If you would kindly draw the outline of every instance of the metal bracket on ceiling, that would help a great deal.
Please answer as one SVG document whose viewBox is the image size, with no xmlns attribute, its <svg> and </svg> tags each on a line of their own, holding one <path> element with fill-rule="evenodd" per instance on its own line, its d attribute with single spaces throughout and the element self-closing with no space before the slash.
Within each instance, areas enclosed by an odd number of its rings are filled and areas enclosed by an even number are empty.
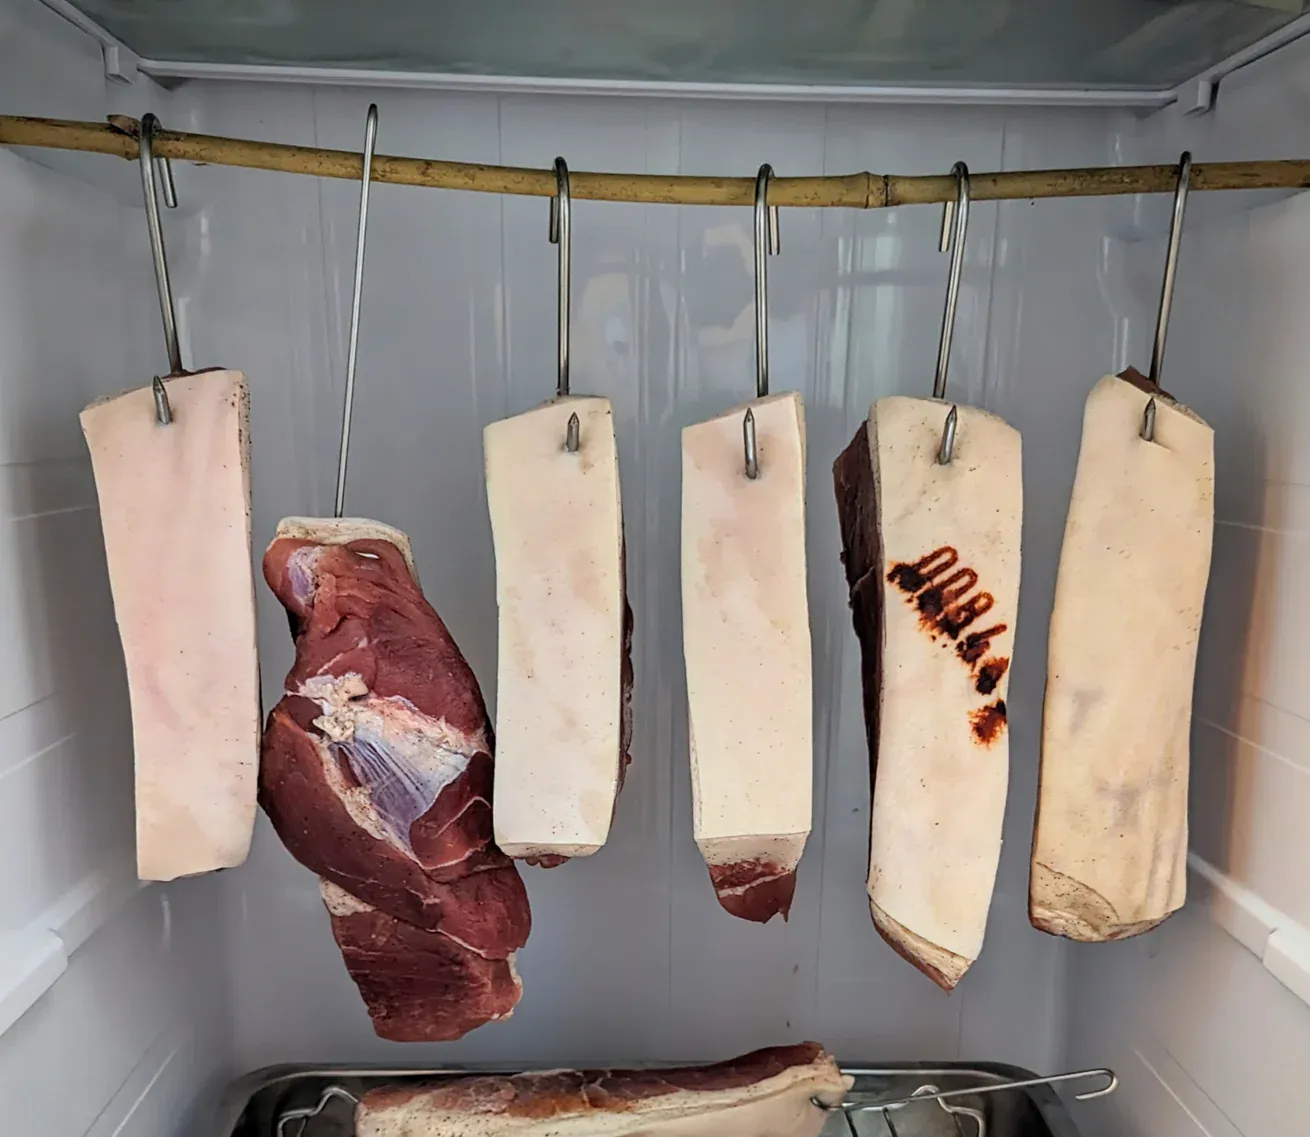
<svg viewBox="0 0 1310 1137">
<path fill-rule="evenodd" d="M 1184 115 L 1191 116 L 1206 113 L 1213 109 L 1217 93 L 1218 82 L 1217 78 L 1198 78 L 1188 88 L 1180 89 L 1179 96 L 1179 104 Z M 1188 97 L 1184 98 L 1185 93 Z"/>
<path fill-rule="evenodd" d="M 1260 60 L 1310 33 L 1310 13 L 1291 20 L 1280 28 L 1204 71 L 1194 78 L 1179 86 L 1175 93 L 1178 106 L 1184 115 L 1192 116 L 1209 112 L 1215 108 L 1221 80 L 1246 66 Z"/>
<path fill-rule="evenodd" d="M 138 55 L 68 0 L 40 0 L 45 6 L 82 32 L 96 41 L 101 48 L 105 77 L 112 81 L 125 84 L 134 83 L 139 75 Z"/>
<path fill-rule="evenodd" d="M 123 45 L 116 43 L 102 43 L 101 47 L 106 78 L 121 83 L 130 84 L 135 82 L 139 74 L 137 56 Z"/>
</svg>

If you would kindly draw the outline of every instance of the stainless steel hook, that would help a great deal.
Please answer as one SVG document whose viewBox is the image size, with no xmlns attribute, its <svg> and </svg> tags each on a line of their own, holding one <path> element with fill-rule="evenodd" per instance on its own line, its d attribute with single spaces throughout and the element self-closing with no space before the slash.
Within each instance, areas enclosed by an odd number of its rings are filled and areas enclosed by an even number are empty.
<svg viewBox="0 0 1310 1137">
<path fill-rule="evenodd" d="M 568 167 L 563 157 L 556 157 L 554 164 L 558 192 L 550 200 L 550 217 L 549 240 L 559 246 L 558 265 L 558 369 L 557 396 L 567 396 L 570 392 L 569 356 L 571 272 L 571 198 Z"/>
<path fill-rule="evenodd" d="M 1152 384 L 1158 388 L 1164 358 L 1167 333 L 1177 275 L 1177 269 L 1184 216 L 1188 197 L 1192 164 L 1192 157 L 1190 151 L 1184 151 L 1181 155 L 1170 230 L 1165 270 L 1158 313 L 1153 352 L 1149 375 Z"/>
<path fill-rule="evenodd" d="M 372 103 L 367 111 L 355 258 L 343 414 L 334 505 L 334 517 L 342 518 L 344 509 L 348 454 L 354 397 L 368 210 L 372 166 L 378 126 L 378 107 Z"/>
<path fill-rule="evenodd" d="M 779 253 L 780 245 L 778 207 L 767 205 L 768 184 L 774 173 L 770 164 L 760 165 L 756 180 L 754 207 L 754 266 L 755 290 L 757 398 L 763 398 L 769 394 L 768 308 L 767 299 L 767 255 Z"/>
<path fill-rule="evenodd" d="M 933 398 L 945 399 L 952 342 L 965 254 L 965 244 L 971 199 L 970 177 L 967 165 L 958 161 L 951 171 L 957 182 L 957 200 L 944 205 L 939 247 L 941 252 L 952 252 L 933 392 Z"/>
<path fill-rule="evenodd" d="M 986 1137 L 987 1131 L 987 1122 L 983 1112 L 973 1107 L 957 1104 L 940 1098 L 936 1098 L 937 1105 L 947 1114 L 957 1117 L 961 1116 L 970 1118 L 976 1125 L 976 1132 L 975 1137 Z M 913 1092 L 915 1097 L 923 1097 L 940 1093 L 939 1087 L 932 1085 L 926 1085 Z"/>
<path fill-rule="evenodd" d="M 556 157 L 554 164 L 558 192 L 550 200 L 549 240 L 558 246 L 558 301 L 557 318 L 558 360 L 557 397 L 567 397 L 570 392 L 570 316 L 571 294 L 571 197 L 568 167 L 563 157 Z M 577 453 L 580 445 L 580 422 L 575 412 L 568 421 L 564 448 L 570 453 Z"/>
<path fill-rule="evenodd" d="M 752 410 L 748 408 L 745 413 L 743 421 L 744 471 L 747 478 L 754 480 L 758 478 L 759 469 L 755 418 Z"/>
<path fill-rule="evenodd" d="M 160 376 L 154 376 L 152 383 L 152 390 L 155 406 L 157 422 L 161 425 L 170 425 L 173 421 L 173 416 L 166 388 Z"/>
<path fill-rule="evenodd" d="M 1075 1095 L 1075 1100 L 1084 1101 L 1104 1097 L 1116 1091 L 1119 1079 L 1111 1069 L 1089 1069 L 1050 1076 L 992 1083 L 967 1088 L 929 1092 L 931 1087 L 922 1087 L 912 1096 L 889 1101 L 844 1103 L 836 1107 L 851 1112 L 884 1112 L 902 1107 L 917 1101 L 930 1100 L 943 1101 L 962 1096 L 987 1094 L 1004 1090 L 1021 1089 L 1093 1079 L 1103 1080 L 1105 1084 Z"/>
<path fill-rule="evenodd" d="M 957 200 L 944 204 L 939 245 L 941 252 L 951 251 L 951 259 L 933 392 L 934 399 L 945 399 L 951 350 L 963 268 L 971 195 L 969 172 L 966 163 L 957 162 L 951 171 L 957 182 Z M 946 465 L 952 461 L 958 421 L 958 409 L 953 406 L 946 418 L 937 457 L 938 464 Z"/>
<path fill-rule="evenodd" d="M 139 142 L 139 161 L 147 222 L 171 375 L 180 375 L 183 371 L 172 291 L 158 202 L 156 171 L 158 167 L 166 207 L 177 208 L 177 196 L 170 162 L 165 158 L 155 158 L 153 150 L 154 133 L 160 124 L 154 113 L 146 113 L 141 120 Z M 153 387 L 157 421 L 164 426 L 172 423 L 173 417 L 165 387 L 160 377 L 155 377 Z"/>
<path fill-rule="evenodd" d="M 1145 407 L 1143 415 L 1143 420 L 1139 435 L 1142 440 L 1150 442 L 1154 441 L 1157 408 L 1156 399 L 1151 397 Z"/>
<path fill-rule="evenodd" d="M 946 417 L 942 436 L 937 457 L 938 464 L 947 465 L 953 460 L 953 454 L 958 424 L 958 406 L 952 406 Z"/>
<path fill-rule="evenodd" d="M 316 1104 L 310 1107 L 300 1107 L 286 1110 L 279 1117 L 275 1132 L 276 1137 L 285 1137 L 287 1126 L 294 1121 L 301 1121 L 296 1137 L 301 1137 L 308 1121 L 320 1114 L 334 1098 L 358 1105 L 358 1098 L 344 1087 L 336 1085 L 329 1085 L 322 1092 Z"/>
</svg>

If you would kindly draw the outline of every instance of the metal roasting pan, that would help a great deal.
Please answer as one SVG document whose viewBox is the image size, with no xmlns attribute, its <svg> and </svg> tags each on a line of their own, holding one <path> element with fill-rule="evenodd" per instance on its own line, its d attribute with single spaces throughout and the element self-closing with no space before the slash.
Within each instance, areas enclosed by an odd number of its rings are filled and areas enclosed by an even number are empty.
<svg viewBox="0 0 1310 1137">
<path fill-rule="evenodd" d="M 405 1068 L 338 1066 L 278 1065 L 253 1072 L 230 1083 L 219 1102 L 212 1126 L 200 1128 L 199 1137 L 277 1137 L 278 1120 L 289 1110 L 313 1108 L 329 1086 L 340 1086 L 356 1096 L 378 1085 L 512 1071 L 501 1068 Z M 848 1064 L 842 1068 L 856 1080 L 848 1099 L 891 1100 L 909 1096 L 926 1084 L 945 1090 L 1027 1079 L 1034 1076 L 1020 1067 L 989 1063 L 971 1064 L 944 1063 L 868 1067 Z M 957 1103 L 982 1112 L 986 1122 L 985 1137 L 1078 1137 L 1078 1130 L 1057 1094 L 1048 1085 L 958 1098 Z M 935 1102 L 923 1102 L 887 1113 L 853 1113 L 850 1118 L 857 1137 L 978 1137 L 976 1123 L 970 1117 L 948 1113 Z M 283 1137 L 354 1137 L 353 1108 L 348 1100 L 330 1100 L 316 1118 L 286 1124 Z M 840 1110 L 830 1115 L 821 1137 L 851 1137 L 851 1128 Z"/>
</svg>

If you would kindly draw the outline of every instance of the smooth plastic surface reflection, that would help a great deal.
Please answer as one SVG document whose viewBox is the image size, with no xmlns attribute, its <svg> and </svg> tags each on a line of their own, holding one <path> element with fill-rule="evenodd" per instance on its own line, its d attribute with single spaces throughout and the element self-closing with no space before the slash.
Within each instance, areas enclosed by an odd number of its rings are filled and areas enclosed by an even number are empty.
<svg viewBox="0 0 1310 1137">
<path fill-rule="evenodd" d="M 78 6 L 142 55 L 162 60 L 377 68 L 382 70 L 540 77 L 759 83 L 972 85 L 1168 89 L 1297 18 L 1305 9 L 1302 0 L 1275 3 L 1232 0 L 808 0 L 666 0 L 653 4 L 630 0 L 483 0 L 475 5 L 459 0 L 245 0 L 172 0 L 83 0 Z"/>
</svg>

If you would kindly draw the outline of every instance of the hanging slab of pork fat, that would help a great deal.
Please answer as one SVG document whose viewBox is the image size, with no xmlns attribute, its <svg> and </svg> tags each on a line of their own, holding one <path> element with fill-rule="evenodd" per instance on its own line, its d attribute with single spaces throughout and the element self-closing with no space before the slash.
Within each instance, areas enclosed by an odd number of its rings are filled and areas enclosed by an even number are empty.
<svg viewBox="0 0 1310 1137">
<path fill-rule="evenodd" d="M 259 801 L 291 855 L 318 875 L 336 939 L 380 1036 L 395 1041 L 446 1041 L 511 1013 L 522 992 L 513 957 L 531 928 L 528 900 L 517 869 L 492 841 L 491 799 L 493 768 L 490 724 L 476 679 L 440 618 L 422 596 L 406 535 L 372 520 L 284 519 L 264 556 L 264 576 L 290 616 L 297 656 L 264 732 Z"/>
<path fill-rule="evenodd" d="M 640 1070 L 558 1070 L 509 1076 L 480 1076 L 373 1089 L 363 1096 L 357 1109 L 355 1130 L 359 1137 L 652 1137 L 818 1137 L 832 1109 L 840 1103 L 852 1083 L 817 1043 L 769 1048 L 710 1066 Z"/>
<path fill-rule="evenodd" d="M 626 601 L 620 490 L 612 410 L 608 398 L 566 397 L 484 428 L 487 493 L 495 550 L 499 628 L 495 834 L 498 845 L 509 855 L 549 867 L 596 852 L 606 841 L 628 758 L 631 729 L 631 615 Z M 578 415 L 578 451 L 565 449 L 569 418 Z"/>
<path fill-rule="evenodd" d="M 255 811 L 260 709 L 250 531 L 249 400 L 245 378 L 237 371 L 212 370 L 164 380 L 174 419 L 169 426 L 157 423 L 153 389 L 145 387 L 94 402 L 80 414 L 96 482 L 113 601 L 127 672 L 133 728 L 138 876 L 146 880 L 166 880 L 242 864 L 249 850 Z"/>
<path fill-rule="evenodd" d="M 758 922 L 789 913 L 796 872 L 811 826 L 812 746 L 811 642 L 807 602 L 804 489 L 804 417 L 800 396 L 793 393 L 763 398 L 683 430 L 682 497 L 682 615 L 687 680 L 694 834 L 721 905 L 735 916 Z M 748 405 L 754 415 L 759 463 L 757 479 L 744 473 L 743 417 Z"/>
<path fill-rule="evenodd" d="M 1153 927 L 1182 905 L 1185 897 L 1190 722 L 1198 639 L 1210 562 L 1214 513 L 1213 430 L 1193 413 L 1153 387 L 1135 371 L 1100 379 L 1087 398 L 1080 452 L 1064 537 L 1050 629 L 1038 808 L 1030 878 L 1030 920 L 1043 931 L 1092 942 L 1125 938 Z M 1156 402 L 1154 441 L 1140 438 L 1146 405 L 1152 394 Z"/>
<path fill-rule="evenodd" d="M 861 645 L 864 699 L 872 778 L 871 838 L 868 889 L 874 924 L 894 949 L 945 989 L 952 989 L 980 952 L 1000 853 L 1008 776 L 1007 694 L 1019 589 L 1022 497 L 1020 434 L 995 415 L 961 404 L 952 462 L 942 465 L 937 459 L 949 403 L 893 396 L 879 400 L 833 468 L 854 626 Z"/>
</svg>

